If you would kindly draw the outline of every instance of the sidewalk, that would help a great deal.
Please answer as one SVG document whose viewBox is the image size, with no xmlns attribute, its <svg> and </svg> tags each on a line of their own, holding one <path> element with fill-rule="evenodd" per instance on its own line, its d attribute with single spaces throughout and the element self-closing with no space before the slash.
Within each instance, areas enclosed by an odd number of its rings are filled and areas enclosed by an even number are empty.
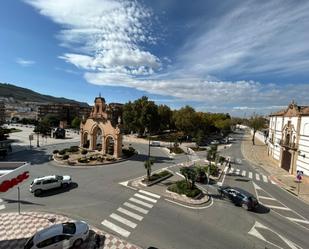
<svg viewBox="0 0 309 249">
<path fill-rule="evenodd" d="M 272 179 L 275 181 L 282 187 L 293 194 L 297 196 L 298 194 L 298 184 L 295 180 L 295 176 L 291 175 L 286 171 L 278 166 L 278 163 L 274 159 L 267 155 L 267 146 L 256 138 L 254 147 L 252 144 L 251 137 L 248 133 L 244 136 L 244 140 L 242 141 L 241 148 L 242 153 L 245 159 L 249 161 L 256 166 L 261 167 L 270 174 Z M 309 177 L 303 177 L 302 183 L 300 185 L 299 198 L 308 203 L 309 203 Z"/>
<path fill-rule="evenodd" d="M 18 213 L 0 213 L 0 248 L 13 249 L 20 249 L 24 248 L 24 245 L 28 238 L 30 238 L 37 231 L 50 226 L 54 224 L 66 222 L 71 221 L 69 218 L 61 215 L 47 213 L 31 212 L 23 212 L 19 215 Z M 93 249 L 95 244 L 94 238 L 97 233 L 101 238 L 101 244 L 99 248 L 110 249 L 141 249 L 141 248 L 131 244 L 116 237 L 90 226 L 89 238 L 77 249 Z"/>
</svg>

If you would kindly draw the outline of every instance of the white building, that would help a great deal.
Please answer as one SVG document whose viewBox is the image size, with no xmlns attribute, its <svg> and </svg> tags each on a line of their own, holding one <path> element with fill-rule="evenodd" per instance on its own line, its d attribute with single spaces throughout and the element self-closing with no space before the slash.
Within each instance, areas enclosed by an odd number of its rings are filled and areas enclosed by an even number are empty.
<svg viewBox="0 0 309 249">
<path fill-rule="evenodd" d="M 288 107 L 287 109 L 270 115 L 268 147 L 268 155 L 274 158 L 278 162 L 278 166 L 286 170 L 291 174 L 296 174 L 298 170 L 303 171 L 304 175 L 309 176 L 309 106 L 299 106 L 293 101 Z"/>
</svg>

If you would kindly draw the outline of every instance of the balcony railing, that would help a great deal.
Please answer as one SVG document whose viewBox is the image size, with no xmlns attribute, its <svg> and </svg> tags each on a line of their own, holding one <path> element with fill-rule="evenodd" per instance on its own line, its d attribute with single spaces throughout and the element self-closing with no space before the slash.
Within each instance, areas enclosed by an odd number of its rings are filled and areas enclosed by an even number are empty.
<svg viewBox="0 0 309 249">
<path fill-rule="evenodd" d="M 292 149 L 297 149 L 297 145 L 298 144 L 294 143 L 281 139 L 279 144 L 283 147 L 289 148 Z"/>
</svg>

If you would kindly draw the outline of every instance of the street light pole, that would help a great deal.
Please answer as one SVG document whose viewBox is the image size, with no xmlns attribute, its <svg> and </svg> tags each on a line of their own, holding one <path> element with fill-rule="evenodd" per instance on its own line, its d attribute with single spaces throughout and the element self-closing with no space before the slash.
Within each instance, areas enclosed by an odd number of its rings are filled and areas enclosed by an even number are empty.
<svg viewBox="0 0 309 249">
<path fill-rule="evenodd" d="M 39 132 L 37 132 L 37 147 L 40 147 L 39 142 Z"/>
</svg>

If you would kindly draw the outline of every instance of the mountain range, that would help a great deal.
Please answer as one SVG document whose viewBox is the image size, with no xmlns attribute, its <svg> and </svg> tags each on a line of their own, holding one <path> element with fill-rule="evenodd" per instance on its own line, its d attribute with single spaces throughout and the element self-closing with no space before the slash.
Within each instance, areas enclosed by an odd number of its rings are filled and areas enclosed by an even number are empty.
<svg viewBox="0 0 309 249">
<path fill-rule="evenodd" d="M 88 104 L 84 102 L 80 102 L 73 100 L 61 97 L 55 97 L 48 95 L 41 94 L 39 93 L 26 88 L 19 87 L 12 84 L 6 83 L 0 83 L 0 99 L 7 99 L 5 98 L 12 100 L 12 99 L 17 102 L 29 102 L 50 103 L 65 103 L 78 104 L 81 106 L 89 106 Z"/>
</svg>

